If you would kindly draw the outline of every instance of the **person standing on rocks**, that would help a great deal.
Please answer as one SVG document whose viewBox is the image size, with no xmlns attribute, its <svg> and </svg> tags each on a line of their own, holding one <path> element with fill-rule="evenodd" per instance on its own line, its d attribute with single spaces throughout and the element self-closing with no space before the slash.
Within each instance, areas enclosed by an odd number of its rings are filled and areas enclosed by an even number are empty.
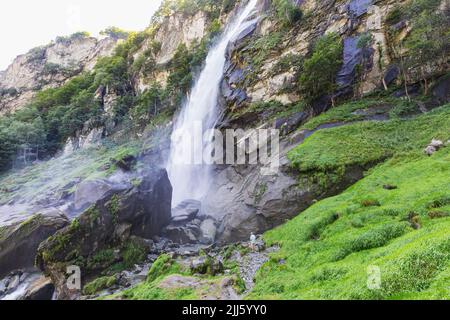
<svg viewBox="0 0 450 320">
<path fill-rule="evenodd" d="M 255 251 L 256 249 L 256 237 L 254 233 L 252 231 L 250 238 L 250 247 L 252 251 Z"/>
</svg>

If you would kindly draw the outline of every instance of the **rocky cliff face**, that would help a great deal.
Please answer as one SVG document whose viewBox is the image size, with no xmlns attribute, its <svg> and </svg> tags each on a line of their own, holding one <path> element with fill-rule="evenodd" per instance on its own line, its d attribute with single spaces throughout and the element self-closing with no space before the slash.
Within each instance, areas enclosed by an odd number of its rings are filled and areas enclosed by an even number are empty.
<svg viewBox="0 0 450 320">
<path fill-rule="evenodd" d="M 402 20 L 393 26 L 388 22 L 389 16 L 395 8 L 409 3 L 411 1 L 402 1 L 380 0 L 376 1 L 364 0 L 338 1 L 331 0 L 321 1 L 296 1 L 303 14 L 301 22 L 289 30 L 283 31 L 279 23 L 269 14 L 240 37 L 229 53 L 229 62 L 227 66 L 223 88 L 223 93 L 229 109 L 233 112 L 243 105 L 271 101 L 276 101 L 284 105 L 300 102 L 303 97 L 297 93 L 299 74 L 297 61 L 310 55 L 314 44 L 321 35 L 335 33 L 339 35 L 344 45 L 341 69 L 336 76 L 338 88 L 337 95 L 348 97 L 365 95 L 388 86 L 399 79 L 398 65 L 400 56 L 408 54 L 403 47 L 398 53 L 400 43 L 411 33 L 411 27 L 408 21 Z M 421 68 L 413 67 L 409 72 L 408 82 L 412 84 L 420 80 Z M 431 77 L 441 74 L 436 68 L 439 62 L 436 58 L 436 63 L 426 68 L 426 76 Z M 437 10 L 448 10 L 449 1 L 443 1 Z M 370 35 L 370 40 L 366 45 L 362 44 L 366 35 Z"/>
<path fill-rule="evenodd" d="M 10 66 L 4 72 L 0 73 L 0 115 L 18 110 L 30 102 L 36 92 L 47 88 L 58 87 L 72 77 L 82 72 L 91 70 L 99 57 L 110 55 L 119 40 L 108 37 L 100 40 L 92 37 L 79 36 L 65 39 L 61 38 L 50 44 L 45 46 L 35 48 L 23 55 L 18 56 Z"/>
</svg>

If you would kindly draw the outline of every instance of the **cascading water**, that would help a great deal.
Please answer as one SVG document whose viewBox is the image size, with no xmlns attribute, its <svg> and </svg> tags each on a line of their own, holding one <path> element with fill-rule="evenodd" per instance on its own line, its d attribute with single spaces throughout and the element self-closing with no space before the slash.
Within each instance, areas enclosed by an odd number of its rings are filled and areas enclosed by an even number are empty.
<svg viewBox="0 0 450 320">
<path fill-rule="evenodd" d="M 203 135 L 215 126 L 218 119 L 218 100 L 220 83 L 222 79 L 226 60 L 226 52 L 228 44 L 254 21 L 248 21 L 255 9 L 258 0 L 250 0 L 242 11 L 226 29 L 219 42 L 210 51 L 206 59 L 205 66 L 198 78 L 186 103 L 183 108 L 175 125 L 172 140 L 171 150 L 167 169 L 173 188 L 173 197 L 172 204 L 176 205 L 182 201 L 188 199 L 200 200 L 206 193 L 211 183 L 211 166 L 202 163 L 202 156 L 205 149 L 205 144 L 211 140 L 212 136 L 202 140 Z"/>
</svg>

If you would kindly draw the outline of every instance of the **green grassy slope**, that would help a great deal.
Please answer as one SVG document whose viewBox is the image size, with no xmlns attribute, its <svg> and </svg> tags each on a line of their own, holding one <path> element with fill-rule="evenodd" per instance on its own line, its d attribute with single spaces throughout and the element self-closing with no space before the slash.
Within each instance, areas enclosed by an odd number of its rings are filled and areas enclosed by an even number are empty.
<svg viewBox="0 0 450 320">
<path fill-rule="evenodd" d="M 423 155 L 422 150 L 433 137 L 447 141 L 450 136 L 450 107 L 447 105 L 428 114 L 409 120 L 395 120 L 382 123 L 365 122 L 318 132 L 292 151 L 290 158 L 296 168 L 302 171 L 320 168 L 324 170 L 386 158 L 391 159 L 369 171 L 365 178 L 338 196 L 322 200 L 288 223 L 264 234 L 268 244 L 279 243 L 282 247 L 258 273 L 255 287 L 247 298 L 254 299 L 450 299 L 450 147 L 443 148 L 431 157 Z M 368 290 L 368 267 L 378 267 L 381 272 L 381 288 Z"/>
</svg>

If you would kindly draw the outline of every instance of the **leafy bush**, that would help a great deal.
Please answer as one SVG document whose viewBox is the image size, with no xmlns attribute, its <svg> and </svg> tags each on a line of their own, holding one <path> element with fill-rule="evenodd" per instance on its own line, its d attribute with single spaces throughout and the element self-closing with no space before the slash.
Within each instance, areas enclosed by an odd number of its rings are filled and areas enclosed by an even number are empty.
<svg viewBox="0 0 450 320">
<path fill-rule="evenodd" d="M 380 204 L 378 200 L 370 198 L 368 198 L 361 201 L 361 206 L 365 207 L 376 206 L 380 206 Z"/>
<path fill-rule="evenodd" d="M 335 77 L 341 66 L 343 46 L 340 37 L 333 32 L 318 39 L 313 49 L 311 57 L 305 60 L 302 74 L 300 77 L 300 90 L 310 104 L 324 95 L 331 95 L 334 91 L 336 87 L 335 82 Z"/>
<path fill-rule="evenodd" d="M 117 27 L 111 26 L 113 27 L 109 27 L 99 33 L 102 35 L 109 36 L 109 37 L 117 39 L 126 39 L 128 36 L 129 34 L 130 33 Z"/>
<path fill-rule="evenodd" d="M 302 12 L 298 5 L 292 0 L 275 0 L 274 2 L 277 19 L 281 22 L 283 26 L 288 27 L 292 26 L 295 23 L 299 21 L 302 17 Z"/>
<path fill-rule="evenodd" d="M 116 282 L 117 281 L 115 276 L 107 276 L 105 277 L 100 277 L 85 285 L 83 289 L 83 294 L 88 295 L 93 295 L 102 290 L 107 289 L 113 286 Z"/>
<path fill-rule="evenodd" d="M 136 264 L 143 261 L 146 257 L 146 251 L 145 247 L 133 241 L 128 241 L 122 251 L 123 262 L 126 269 L 127 268 L 131 268 Z"/>
<path fill-rule="evenodd" d="M 68 43 L 75 40 L 82 39 L 90 37 L 90 33 L 85 31 L 82 31 L 74 33 L 72 35 L 68 36 L 60 36 L 56 38 L 55 42 L 58 43 Z"/>
</svg>

